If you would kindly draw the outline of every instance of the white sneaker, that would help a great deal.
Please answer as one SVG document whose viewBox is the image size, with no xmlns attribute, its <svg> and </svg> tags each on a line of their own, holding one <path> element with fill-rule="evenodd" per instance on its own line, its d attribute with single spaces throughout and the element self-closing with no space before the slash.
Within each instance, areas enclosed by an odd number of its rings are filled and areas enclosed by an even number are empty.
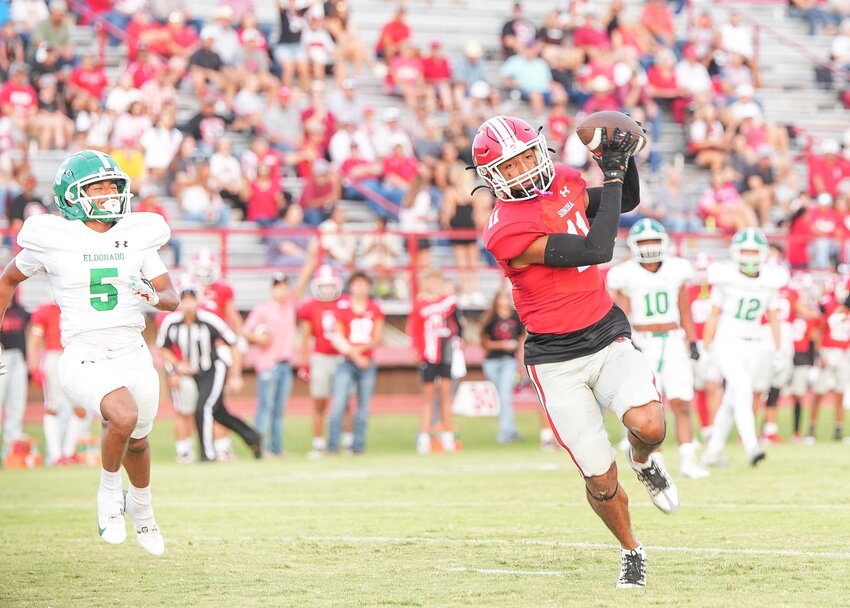
<svg viewBox="0 0 850 608">
<path fill-rule="evenodd" d="M 140 516 L 136 511 L 137 508 L 132 500 L 128 500 L 125 491 L 125 509 L 131 520 L 135 529 L 139 546 L 152 555 L 157 556 L 163 555 L 165 550 L 165 545 L 164 540 L 157 525 L 152 513 L 152 509 L 148 508 L 149 516 L 145 517 Z"/>
<path fill-rule="evenodd" d="M 712 474 L 707 469 L 694 462 L 682 462 L 680 466 L 680 472 L 683 478 L 698 479 L 702 479 L 710 476 Z"/>
<path fill-rule="evenodd" d="M 455 433 L 446 431 L 440 434 L 441 443 L 443 451 L 447 453 L 452 453 L 456 451 Z"/>
<path fill-rule="evenodd" d="M 416 449 L 417 453 L 422 454 L 427 454 L 431 452 L 431 438 L 429 434 L 425 433 L 420 433 L 417 437 L 417 442 Z"/>
<path fill-rule="evenodd" d="M 191 464 L 195 462 L 196 458 L 194 452 L 178 452 L 176 458 L 177 464 Z"/>
<path fill-rule="evenodd" d="M 105 494 L 98 492 L 97 502 L 98 508 L 98 525 L 99 533 L 105 542 L 115 545 L 123 543 L 126 538 L 126 526 L 124 516 L 124 502 L 123 497 L 120 492 L 112 495 Z"/>
<path fill-rule="evenodd" d="M 314 448 L 309 451 L 307 455 L 308 459 L 312 460 L 316 460 L 324 457 L 325 453 L 325 449 L 318 449 Z"/>
<path fill-rule="evenodd" d="M 632 460 L 632 448 L 626 451 L 627 461 L 647 490 L 653 503 L 664 513 L 671 514 L 678 510 L 680 503 L 678 489 L 654 453 L 649 455 L 649 466 L 641 468 Z"/>
</svg>

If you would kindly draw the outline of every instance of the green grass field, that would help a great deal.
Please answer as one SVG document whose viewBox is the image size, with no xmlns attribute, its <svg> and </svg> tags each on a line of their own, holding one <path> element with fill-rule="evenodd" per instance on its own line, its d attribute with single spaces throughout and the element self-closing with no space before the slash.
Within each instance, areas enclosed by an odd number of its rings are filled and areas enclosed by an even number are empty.
<svg viewBox="0 0 850 608">
<path fill-rule="evenodd" d="M 621 477 L 631 499 L 634 528 L 649 551 L 648 589 L 619 591 L 614 587 L 620 556 L 611 536 L 585 503 L 582 484 L 566 452 L 540 453 L 536 446 L 536 416 L 524 413 L 519 421 L 529 439 L 520 445 L 494 446 L 495 420 L 461 420 L 462 454 L 419 457 L 411 453 L 416 422 L 413 417 L 382 416 L 372 419 L 369 455 L 307 461 L 307 419 L 297 417 L 287 422 L 288 458 L 255 462 L 243 455 L 237 463 L 185 466 L 174 465 L 170 423 L 160 422 L 154 432 L 154 505 L 168 546 L 164 558 L 151 558 L 138 547 L 131 533 L 123 546 L 108 546 L 97 537 L 95 497 L 99 477 L 95 468 L 0 471 L 0 599 L 1 607 L 164 606 L 370 606 L 484 606 L 501 607 L 645 605 L 652 606 L 847 606 L 850 602 L 850 446 L 823 442 L 813 446 L 783 445 L 770 449 L 768 460 L 755 470 L 745 468 L 741 448 L 731 443 L 727 452 L 733 465 L 700 482 L 678 479 L 683 509 L 672 517 L 656 510 L 620 455 Z M 675 448 L 667 448 L 667 461 L 677 473 Z"/>
</svg>

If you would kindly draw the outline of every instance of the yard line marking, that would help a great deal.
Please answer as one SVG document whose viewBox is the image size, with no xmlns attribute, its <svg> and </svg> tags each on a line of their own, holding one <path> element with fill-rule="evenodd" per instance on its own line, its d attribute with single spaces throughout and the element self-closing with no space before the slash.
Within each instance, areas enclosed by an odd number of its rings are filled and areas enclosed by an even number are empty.
<svg viewBox="0 0 850 608">
<path fill-rule="evenodd" d="M 319 480 L 389 478 L 406 478 L 414 476 L 444 476 L 517 473 L 536 472 L 555 472 L 569 470 L 553 462 L 535 465 L 515 464 L 481 465 L 467 465 L 438 468 L 411 468 L 390 470 L 370 469 L 346 470 L 336 470 L 319 472 L 305 471 L 299 471 L 279 476 L 272 477 L 271 481 Z"/>
<path fill-rule="evenodd" d="M 520 508 L 524 509 L 583 508 L 587 506 L 586 501 L 537 501 L 530 504 L 525 502 L 500 500 L 502 501 L 467 501 L 434 502 L 418 501 L 346 501 L 346 509 L 430 509 Z M 335 508 L 339 506 L 339 500 L 310 500 L 306 501 L 294 500 L 204 501 L 181 500 L 177 502 L 171 502 L 166 499 L 160 499 L 157 503 L 159 509 L 200 509 L 217 510 L 252 508 Z M 686 503 L 681 506 L 683 512 L 694 509 L 747 510 L 753 511 L 770 510 L 781 510 L 842 511 L 850 510 L 850 503 L 819 503 L 815 504 L 775 503 Z M 25 505 L 9 503 L 0 503 L 0 511 L 23 511 L 91 509 L 93 504 L 86 502 L 74 502 L 42 503 L 38 505 Z M 630 508 L 646 509 L 657 509 L 651 502 L 630 502 Z"/>
<path fill-rule="evenodd" d="M 527 575 L 550 576 L 556 576 L 560 577 L 564 575 L 563 572 L 557 571 L 539 571 L 521 570 L 499 569 L 464 568 L 460 567 L 458 568 L 446 568 L 445 570 L 449 572 L 468 572 L 484 574 L 505 575 Z"/>
<path fill-rule="evenodd" d="M 521 545 L 587 549 L 614 549 L 619 547 L 610 544 L 600 543 L 554 541 L 530 539 L 501 539 L 497 538 L 485 539 L 458 539 L 443 537 L 385 537 L 351 536 L 344 535 L 340 536 L 303 536 L 298 538 L 311 541 L 386 544 L 400 544 L 411 543 L 434 544 L 489 545 L 504 545 L 517 544 Z M 850 559 L 850 552 L 823 552 L 786 549 L 715 548 L 709 547 L 659 546 L 645 546 L 649 550 L 663 552 L 684 552 L 723 555 L 786 556 L 842 559 Z"/>
</svg>

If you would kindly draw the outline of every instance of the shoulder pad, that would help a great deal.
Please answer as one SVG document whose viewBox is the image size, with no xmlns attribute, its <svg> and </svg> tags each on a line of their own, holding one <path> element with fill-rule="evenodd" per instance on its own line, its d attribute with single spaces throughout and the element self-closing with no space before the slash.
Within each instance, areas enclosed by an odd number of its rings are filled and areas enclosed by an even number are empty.
<svg viewBox="0 0 850 608">
<path fill-rule="evenodd" d="M 119 224 L 123 230 L 129 230 L 133 237 L 139 239 L 141 248 L 159 248 L 166 244 L 171 236 L 171 231 L 163 216 L 155 213 L 147 212 L 133 212 L 120 220 Z"/>
<path fill-rule="evenodd" d="M 27 218 L 17 236 L 17 243 L 22 248 L 38 252 L 44 251 L 53 244 L 63 241 L 61 235 L 67 238 L 67 234 L 62 234 L 68 227 L 68 221 L 58 216 L 44 214 Z"/>
<path fill-rule="evenodd" d="M 558 163 L 555 166 L 556 177 L 572 181 L 580 180 L 584 182 L 580 172 L 577 170 L 567 165 Z"/>
<path fill-rule="evenodd" d="M 608 271 L 606 277 L 606 282 L 611 290 L 612 289 L 618 290 L 625 286 L 628 282 L 629 273 L 631 260 L 627 260 L 611 267 Z"/>
<path fill-rule="evenodd" d="M 727 283 L 730 276 L 730 264 L 726 262 L 715 262 L 708 267 L 707 276 L 709 284 Z"/>
<path fill-rule="evenodd" d="M 776 264 L 773 264 L 765 266 L 765 281 L 771 288 L 780 289 L 788 284 L 790 278 L 790 274 L 787 269 L 780 265 Z"/>
</svg>

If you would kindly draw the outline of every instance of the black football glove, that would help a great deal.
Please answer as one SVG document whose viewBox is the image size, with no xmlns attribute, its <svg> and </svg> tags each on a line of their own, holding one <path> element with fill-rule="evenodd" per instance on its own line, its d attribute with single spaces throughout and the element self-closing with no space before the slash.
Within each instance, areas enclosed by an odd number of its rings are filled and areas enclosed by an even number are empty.
<svg viewBox="0 0 850 608">
<path fill-rule="evenodd" d="M 635 152 L 639 144 L 639 139 L 633 137 L 631 132 L 622 132 L 618 127 L 614 132 L 613 137 L 609 140 L 607 136 L 607 129 L 602 129 L 601 140 L 601 147 L 602 153 L 599 164 L 603 172 L 605 182 L 616 180 L 624 181 L 629 159 Z"/>
<path fill-rule="evenodd" d="M 698 346 L 696 342 L 690 342 L 690 358 L 694 361 L 698 361 L 700 358 L 700 354 Z"/>
</svg>

